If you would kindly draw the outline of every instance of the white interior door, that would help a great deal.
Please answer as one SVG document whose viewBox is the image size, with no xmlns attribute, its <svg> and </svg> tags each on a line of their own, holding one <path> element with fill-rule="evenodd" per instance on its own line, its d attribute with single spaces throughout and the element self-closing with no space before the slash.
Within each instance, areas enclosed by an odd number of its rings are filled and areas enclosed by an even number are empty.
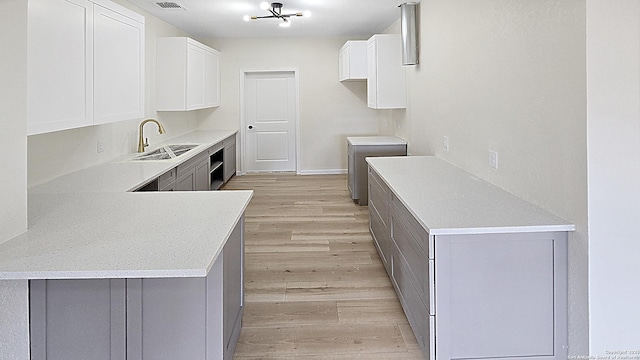
<svg viewBox="0 0 640 360">
<path fill-rule="evenodd" d="M 245 172 L 296 171 L 296 127 L 297 101 L 295 76 L 293 70 L 284 72 L 246 73 L 244 86 L 245 140 Z"/>
</svg>

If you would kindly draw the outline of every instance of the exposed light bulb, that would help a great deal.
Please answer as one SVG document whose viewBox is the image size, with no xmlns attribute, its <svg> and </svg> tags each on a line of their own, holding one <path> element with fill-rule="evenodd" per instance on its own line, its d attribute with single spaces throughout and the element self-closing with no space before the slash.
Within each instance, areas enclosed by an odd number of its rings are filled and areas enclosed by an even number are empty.
<svg viewBox="0 0 640 360">
<path fill-rule="evenodd" d="M 260 8 L 264 10 L 268 10 L 270 8 L 270 4 L 267 2 L 261 2 L 260 4 Z"/>
<path fill-rule="evenodd" d="M 311 16 L 311 12 L 309 11 L 304 11 L 303 14 L 304 17 L 309 17 Z"/>
<path fill-rule="evenodd" d="M 249 15 L 245 15 L 243 18 L 244 21 L 250 21 L 251 17 Z"/>
<path fill-rule="evenodd" d="M 283 27 L 290 27 L 291 24 L 290 21 L 284 21 L 278 24 L 280 25 L 278 26 Z"/>
</svg>

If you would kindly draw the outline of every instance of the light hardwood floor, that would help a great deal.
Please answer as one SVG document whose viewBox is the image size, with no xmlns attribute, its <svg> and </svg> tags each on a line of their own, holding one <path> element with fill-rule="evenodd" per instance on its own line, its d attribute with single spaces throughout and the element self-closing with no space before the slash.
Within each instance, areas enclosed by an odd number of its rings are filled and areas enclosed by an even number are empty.
<svg viewBox="0 0 640 360">
<path fill-rule="evenodd" d="M 235 176 L 223 190 L 246 189 L 254 190 L 254 196 L 246 212 L 246 256 L 245 279 L 246 299 L 242 330 L 234 359 L 422 359 L 422 355 L 377 253 L 368 229 L 368 209 L 355 204 L 349 197 L 346 175 L 318 175 L 300 176 L 288 174 Z"/>
</svg>

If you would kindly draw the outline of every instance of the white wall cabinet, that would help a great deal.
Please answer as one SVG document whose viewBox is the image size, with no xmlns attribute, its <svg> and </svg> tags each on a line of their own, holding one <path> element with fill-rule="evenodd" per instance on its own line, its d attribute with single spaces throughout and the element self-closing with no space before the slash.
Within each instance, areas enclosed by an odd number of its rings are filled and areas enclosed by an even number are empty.
<svg viewBox="0 0 640 360">
<path fill-rule="evenodd" d="M 185 111 L 220 106 L 220 69 L 219 64 L 220 56 L 219 52 L 190 38 L 182 37 L 169 37 L 157 39 L 157 85 L 156 90 L 158 111 Z"/>
<path fill-rule="evenodd" d="M 401 64 L 401 37 L 397 34 L 378 34 L 371 37 L 367 42 L 367 99 L 369 108 L 380 109 L 406 108 L 406 77 L 405 70 Z"/>
<path fill-rule="evenodd" d="M 30 135 L 143 117 L 144 108 L 144 17 L 109 1 L 103 0 L 88 1 L 84 0 L 30 0 L 28 4 L 29 9 L 28 34 L 28 73 L 27 77 L 28 109 L 27 133 Z"/>
<path fill-rule="evenodd" d="M 342 47 L 339 52 L 339 81 L 354 80 L 367 80 L 367 41 L 363 40 L 360 41 L 356 40 L 351 41 L 347 41 Z"/>
<path fill-rule="evenodd" d="M 145 51 L 144 40 L 144 23 L 113 10 L 97 4 L 94 7 L 94 124 L 101 124 L 130 119 L 138 119 L 144 116 L 145 81 L 144 70 L 144 55 Z"/>
</svg>

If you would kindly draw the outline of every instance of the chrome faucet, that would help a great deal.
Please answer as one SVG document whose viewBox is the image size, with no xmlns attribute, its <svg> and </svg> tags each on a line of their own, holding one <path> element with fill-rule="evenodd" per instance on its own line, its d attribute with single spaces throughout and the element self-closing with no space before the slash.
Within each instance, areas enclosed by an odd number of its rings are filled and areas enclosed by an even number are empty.
<svg viewBox="0 0 640 360">
<path fill-rule="evenodd" d="M 138 152 L 139 153 L 145 152 L 144 151 L 145 147 L 149 146 L 148 139 L 148 138 L 143 139 L 143 126 L 148 122 L 153 122 L 157 124 L 158 128 L 160 134 L 165 134 L 166 132 L 162 124 L 160 124 L 157 120 L 153 119 L 146 119 L 140 123 L 139 128 Z"/>
</svg>

